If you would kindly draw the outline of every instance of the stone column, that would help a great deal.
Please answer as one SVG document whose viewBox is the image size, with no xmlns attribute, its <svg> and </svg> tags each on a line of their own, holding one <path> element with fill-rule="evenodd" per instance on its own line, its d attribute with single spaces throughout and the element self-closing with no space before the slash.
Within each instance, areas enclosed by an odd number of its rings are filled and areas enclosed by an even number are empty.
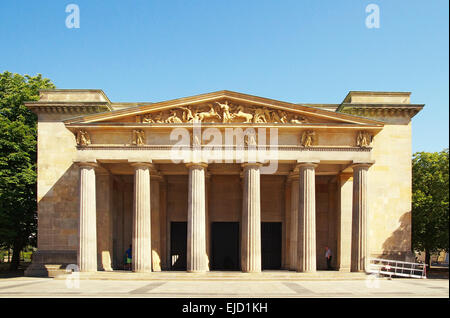
<svg viewBox="0 0 450 318">
<path fill-rule="evenodd" d="M 161 250 L 161 264 L 162 270 L 166 270 L 170 269 L 170 262 L 168 259 L 170 252 L 168 250 L 169 246 L 168 242 L 167 209 L 167 184 L 166 177 L 163 177 L 163 179 L 160 183 L 160 208 L 161 213 L 160 218 Z"/>
<path fill-rule="evenodd" d="M 338 185 L 339 189 L 338 193 L 338 222 L 337 220 L 338 227 L 337 240 L 338 244 L 337 249 L 337 267 L 339 271 L 350 272 L 351 264 L 352 224 L 352 195 L 353 183 L 352 174 L 348 173 L 343 173 L 338 176 Z"/>
<path fill-rule="evenodd" d="M 131 165 L 135 168 L 134 175 L 134 187 L 133 220 L 132 249 L 132 270 L 135 272 L 151 272 L 152 268 L 152 264 L 151 255 L 152 251 L 151 246 L 151 212 L 150 189 L 150 163 L 135 163 Z"/>
<path fill-rule="evenodd" d="M 95 167 L 98 166 L 94 163 L 83 162 L 78 164 L 79 168 L 79 231 L 78 260 L 79 271 L 84 272 L 93 272 L 97 271 L 97 241 L 96 218 L 96 190 Z"/>
<path fill-rule="evenodd" d="M 96 200 L 97 204 L 96 211 L 97 219 L 96 217 L 97 229 L 97 254 L 98 270 L 113 271 L 113 261 L 114 257 L 113 248 L 113 204 L 113 179 L 111 174 L 105 169 L 96 169 L 96 179 L 97 189 L 101 189 L 96 194 Z"/>
<path fill-rule="evenodd" d="M 282 257 L 283 262 L 282 265 L 282 269 L 290 269 L 290 254 L 291 246 L 290 242 L 291 236 L 291 229 L 290 231 L 291 223 L 291 186 L 292 180 L 287 176 L 285 182 L 284 194 L 285 206 L 283 218 L 283 227 L 284 225 L 283 235 L 284 247 L 282 251 L 283 252 Z"/>
<path fill-rule="evenodd" d="M 162 265 L 161 232 L 160 220 L 161 216 L 160 195 L 160 185 L 163 179 L 162 175 L 156 171 L 152 171 L 150 175 L 151 183 L 150 181 L 151 195 L 151 233 L 152 241 L 151 239 L 152 255 L 152 271 L 157 272 L 161 271 Z"/>
<path fill-rule="evenodd" d="M 211 179 L 211 175 L 210 173 L 206 173 L 205 178 L 205 193 L 206 197 L 205 202 L 205 220 L 206 232 L 205 230 L 206 236 L 206 247 L 207 263 L 207 267 L 206 267 L 209 272 L 210 269 L 210 260 L 212 256 L 210 255 L 211 247 L 211 226 L 209 220 L 209 216 L 210 208 L 209 210 L 210 198 Z"/>
<path fill-rule="evenodd" d="M 297 270 L 301 272 L 316 272 L 316 219 L 315 188 L 315 167 L 318 165 L 314 163 L 302 163 L 298 165 L 300 174 L 299 177 L 299 193 L 298 216 L 298 229 L 297 244 L 298 248 L 297 257 L 298 257 Z"/>
<path fill-rule="evenodd" d="M 370 164 L 364 163 L 353 165 L 353 202 L 352 225 L 352 258 L 351 271 L 365 271 L 368 263 L 368 253 L 367 228 L 368 214 L 367 191 L 367 175 Z"/>
<path fill-rule="evenodd" d="M 248 163 L 243 165 L 244 172 L 243 193 L 242 235 L 242 254 L 241 256 L 242 272 L 261 272 L 261 227 L 260 204 L 260 163 Z"/>
<path fill-rule="evenodd" d="M 188 200 L 188 204 L 187 257 L 187 272 L 203 272 L 207 271 L 206 237 L 205 200 L 205 171 L 208 164 L 202 163 L 190 163 L 186 165 L 189 169 Z"/>
<path fill-rule="evenodd" d="M 289 263 L 290 265 L 289 270 L 298 270 L 298 259 L 297 255 L 298 251 L 298 242 L 297 238 L 298 234 L 298 218 L 299 196 L 299 180 L 297 175 L 292 177 L 291 188 L 291 203 L 290 210 L 291 208 L 290 219 L 290 259 Z"/>
</svg>

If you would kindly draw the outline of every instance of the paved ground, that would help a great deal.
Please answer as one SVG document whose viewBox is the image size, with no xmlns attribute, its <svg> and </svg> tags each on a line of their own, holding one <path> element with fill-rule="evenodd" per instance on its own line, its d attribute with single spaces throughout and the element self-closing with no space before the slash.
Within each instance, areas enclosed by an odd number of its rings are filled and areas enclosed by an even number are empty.
<svg viewBox="0 0 450 318">
<path fill-rule="evenodd" d="M 445 279 L 405 279 L 395 278 L 391 280 L 385 279 L 371 279 L 365 280 L 307 281 L 284 280 L 276 281 L 210 280 L 195 281 L 183 280 L 154 281 L 132 280 L 78 280 L 79 286 L 76 286 L 76 281 L 60 279 L 20 277 L 16 278 L 0 279 L 0 297 L 158 297 L 183 298 L 194 297 L 198 298 L 215 297 L 234 298 L 232 297 L 249 298 L 279 297 L 284 298 L 313 297 L 344 297 L 348 298 L 363 297 L 388 298 L 395 297 L 449 297 L 449 281 Z"/>
</svg>

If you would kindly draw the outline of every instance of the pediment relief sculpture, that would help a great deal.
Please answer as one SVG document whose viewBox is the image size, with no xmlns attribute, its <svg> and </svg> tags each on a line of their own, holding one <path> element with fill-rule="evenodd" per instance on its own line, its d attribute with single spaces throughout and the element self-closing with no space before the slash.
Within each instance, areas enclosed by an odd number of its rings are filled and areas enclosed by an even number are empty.
<svg viewBox="0 0 450 318">
<path fill-rule="evenodd" d="M 145 144 L 145 134 L 143 130 L 133 130 L 132 137 L 132 145 L 141 146 Z"/>
<path fill-rule="evenodd" d="M 78 146 L 86 146 L 90 144 L 91 144 L 90 136 L 86 130 L 78 130 L 76 134 L 76 142 Z"/>
<path fill-rule="evenodd" d="M 310 147 L 314 144 L 316 136 L 315 132 L 312 130 L 306 130 L 308 131 L 304 131 L 301 136 L 300 141 L 301 146 L 306 147 Z"/>
<path fill-rule="evenodd" d="M 357 138 L 356 142 L 358 147 L 365 148 L 370 147 L 373 139 L 373 136 L 366 131 L 360 131 L 357 136 Z"/>
<path fill-rule="evenodd" d="M 284 124 L 289 123 L 299 124 L 309 122 L 306 118 L 296 113 L 292 113 L 282 110 L 273 109 L 261 106 L 247 106 L 232 104 L 227 101 L 223 102 L 217 102 L 199 106 L 192 106 L 180 107 L 176 109 L 167 110 L 146 114 L 140 116 L 140 122 L 145 123 L 191 123 L 198 122 L 221 123 L 280 123 Z"/>
</svg>

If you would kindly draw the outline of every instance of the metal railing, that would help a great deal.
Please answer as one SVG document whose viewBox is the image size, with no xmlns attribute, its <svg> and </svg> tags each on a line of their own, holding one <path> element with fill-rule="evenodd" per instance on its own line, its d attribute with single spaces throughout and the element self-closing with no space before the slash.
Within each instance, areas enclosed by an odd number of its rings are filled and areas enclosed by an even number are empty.
<svg viewBox="0 0 450 318">
<path fill-rule="evenodd" d="M 393 276 L 415 278 L 419 278 L 426 279 L 426 264 L 422 263 L 417 263 L 400 261 L 375 258 L 369 258 L 369 264 L 367 272 L 382 275 L 387 275 L 391 277 Z"/>
</svg>

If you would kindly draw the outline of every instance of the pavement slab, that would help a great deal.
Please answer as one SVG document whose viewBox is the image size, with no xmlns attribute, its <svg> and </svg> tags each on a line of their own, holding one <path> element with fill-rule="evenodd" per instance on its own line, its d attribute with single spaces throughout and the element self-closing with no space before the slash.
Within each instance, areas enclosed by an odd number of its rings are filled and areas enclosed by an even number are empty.
<svg viewBox="0 0 450 318">
<path fill-rule="evenodd" d="M 0 297 L 107 297 L 122 297 L 197 298 L 237 298 L 300 298 L 304 297 L 313 298 L 329 297 L 338 298 L 342 297 L 347 298 L 365 297 L 384 298 L 422 297 L 449 298 L 449 281 L 444 279 L 440 280 L 410 279 L 382 279 L 323 281 L 288 281 L 284 280 L 256 281 L 229 280 L 225 281 L 211 280 L 152 280 L 78 280 L 79 281 L 47 278 L 45 279 L 0 279 Z"/>
</svg>

